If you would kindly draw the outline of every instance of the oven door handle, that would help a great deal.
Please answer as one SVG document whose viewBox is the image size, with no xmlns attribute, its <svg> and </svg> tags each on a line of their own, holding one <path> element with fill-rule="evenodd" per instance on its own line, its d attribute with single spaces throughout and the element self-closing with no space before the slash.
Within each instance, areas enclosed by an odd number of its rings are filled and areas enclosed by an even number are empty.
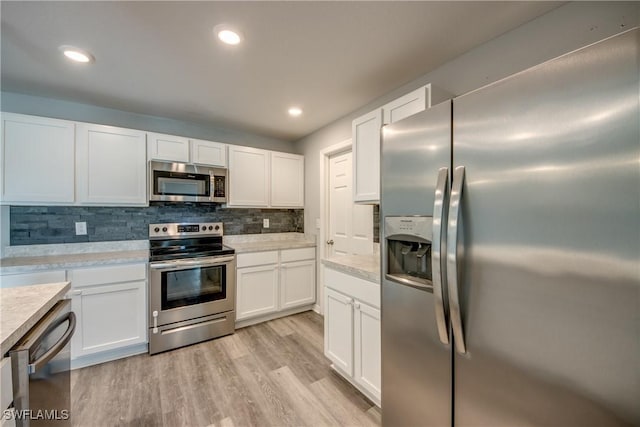
<svg viewBox="0 0 640 427">
<path fill-rule="evenodd" d="M 155 262 L 149 264 L 149 267 L 153 269 L 159 269 L 174 268 L 180 265 L 176 262 Z"/>
<path fill-rule="evenodd" d="M 235 256 L 231 256 L 227 257 L 217 257 L 212 259 L 200 260 L 194 259 L 196 260 L 181 260 L 177 262 L 179 266 L 188 266 L 192 267 L 194 266 L 201 267 L 218 265 L 225 264 L 231 262 L 235 259 Z"/>
</svg>

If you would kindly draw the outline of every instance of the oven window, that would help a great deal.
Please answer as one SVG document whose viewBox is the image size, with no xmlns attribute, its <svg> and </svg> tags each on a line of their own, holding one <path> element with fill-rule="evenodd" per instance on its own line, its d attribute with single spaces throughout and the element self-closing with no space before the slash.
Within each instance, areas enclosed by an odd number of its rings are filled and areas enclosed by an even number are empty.
<svg viewBox="0 0 640 427">
<path fill-rule="evenodd" d="M 226 298 L 226 265 L 221 266 L 203 267 L 183 270 L 162 272 L 162 295 L 161 308 L 164 310 L 218 300 Z"/>
<path fill-rule="evenodd" d="M 154 193 L 157 195 L 171 195 L 200 196 L 209 197 L 210 193 L 210 175 L 201 174 L 177 173 L 173 172 L 154 171 Z"/>
</svg>

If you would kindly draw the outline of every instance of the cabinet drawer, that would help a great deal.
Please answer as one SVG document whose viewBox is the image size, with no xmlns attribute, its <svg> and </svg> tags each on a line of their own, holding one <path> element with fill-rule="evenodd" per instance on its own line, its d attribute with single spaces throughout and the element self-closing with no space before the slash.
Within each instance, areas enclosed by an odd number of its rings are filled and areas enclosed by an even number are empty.
<svg viewBox="0 0 640 427">
<path fill-rule="evenodd" d="M 11 361 L 10 357 L 4 357 L 0 363 L 0 405 L 1 403 L 0 410 L 4 410 L 7 409 L 13 400 L 12 377 L 12 372 Z"/>
<path fill-rule="evenodd" d="M 252 253 L 238 254 L 236 262 L 237 268 L 247 267 L 252 266 L 256 266 L 268 264 L 274 264 L 278 263 L 278 251 L 269 251 L 267 252 L 256 252 Z"/>
<path fill-rule="evenodd" d="M 315 259 L 315 248 L 311 247 L 309 248 L 289 249 L 281 251 L 281 262 L 285 262 L 296 261 L 302 260 Z"/>
<path fill-rule="evenodd" d="M 5 288 L 24 286 L 49 283 L 66 282 L 66 274 L 65 270 L 56 270 L 54 271 L 44 271 L 0 276 L 0 287 Z"/>
<path fill-rule="evenodd" d="M 324 269 L 324 276 L 325 286 L 331 288 L 368 304 L 376 308 L 380 308 L 380 285 L 375 283 L 334 270 L 325 266 Z"/>
<path fill-rule="evenodd" d="M 146 279 L 146 264 L 141 263 L 139 264 L 133 264 L 80 269 L 70 270 L 70 279 L 72 287 L 87 286 L 102 284 L 113 283 L 127 282 Z"/>
</svg>

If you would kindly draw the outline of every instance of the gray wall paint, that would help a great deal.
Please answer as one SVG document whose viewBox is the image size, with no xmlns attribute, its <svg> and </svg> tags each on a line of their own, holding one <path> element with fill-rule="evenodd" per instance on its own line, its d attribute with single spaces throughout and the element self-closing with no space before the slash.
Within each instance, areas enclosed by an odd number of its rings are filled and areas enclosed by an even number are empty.
<svg viewBox="0 0 640 427">
<path fill-rule="evenodd" d="M 225 235 L 289 232 L 303 232 L 303 209 L 222 209 L 219 205 L 193 204 L 157 203 L 147 207 L 116 207 L 12 206 L 10 214 L 10 245 L 49 244 L 131 240 L 148 240 L 148 224 L 153 223 L 186 222 L 223 222 Z M 87 235 L 75 236 L 75 222 L 87 222 Z M 270 228 L 262 228 L 264 218 L 269 218 Z"/>
<path fill-rule="evenodd" d="M 305 155 L 305 233 L 317 234 L 315 222 L 320 216 L 320 165 L 319 152 L 323 149 L 351 138 L 351 124 L 352 120 L 412 90 L 429 83 L 453 95 L 458 96 L 540 63 L 639 25 L 640 6 L 638 2 L 575 2 L 567 4 L 475 48 L 413 81 L 371 102 L 348 115 L 299 140 L 299 152 Z"/>
<path fill-rule="evenodd" d="M 2 91 L 0 102 L 2 111 L 70 120 L 129 128 L 220 142 L 232 144 L 286 152 L 295 152 L 294 143 L 242 131 L 220 127 L 205 123 L 193 123 L 167 118 L 140 114 L 75 102 Z"/>
</svg>

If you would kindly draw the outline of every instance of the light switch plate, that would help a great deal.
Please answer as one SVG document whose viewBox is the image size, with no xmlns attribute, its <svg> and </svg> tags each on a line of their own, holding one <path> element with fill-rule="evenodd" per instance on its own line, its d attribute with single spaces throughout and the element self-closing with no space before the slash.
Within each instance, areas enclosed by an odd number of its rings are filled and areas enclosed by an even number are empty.
<svg viewBox="0 0 640 427">
<path fill-rule="evenodd" d="M 87 227 L 86 222 L 76 222 L 75 225 L 76 231 L 76 235 L 87 235 Z"/>
<path fill-rule="evenodd" d="M 263 228 L 269 228 L 269 220 L 270 219 L 267 218 L 263 219 Z"/>
</svg>

